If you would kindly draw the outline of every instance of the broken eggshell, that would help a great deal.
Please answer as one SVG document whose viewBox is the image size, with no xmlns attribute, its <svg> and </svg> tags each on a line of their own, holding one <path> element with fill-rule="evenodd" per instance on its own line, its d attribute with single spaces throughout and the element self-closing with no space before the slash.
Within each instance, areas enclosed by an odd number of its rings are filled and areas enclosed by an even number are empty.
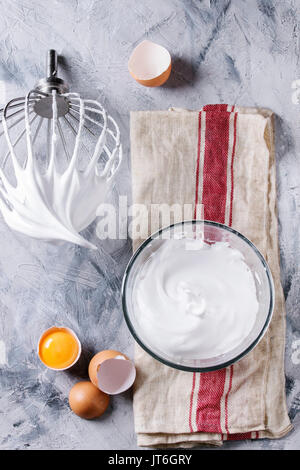
<svg viewBox="0 0 300 470">
<path fill-rule="evenodd" d="M 171 56 L 167 49 L 160 45 L 150 41 L 144 40 L 134 49 L 129 59 L 128 66 L 130 73 L 135 80 L 142 85 L 149 87 L 156 87 L 165 83 L 169 78 L 171 71 Z"/>
<path fill-rule="evenodd" d="M 95 355 L 90 362 L 88 370 L 90 381 L 102 391 L 110 395 L 113 395 L 121 393 L 129 389 L 134 382 L 136 376 L 136 372 L 134 364 L 126 355 L 114 350 L 104 350 Z"/>
</svg>

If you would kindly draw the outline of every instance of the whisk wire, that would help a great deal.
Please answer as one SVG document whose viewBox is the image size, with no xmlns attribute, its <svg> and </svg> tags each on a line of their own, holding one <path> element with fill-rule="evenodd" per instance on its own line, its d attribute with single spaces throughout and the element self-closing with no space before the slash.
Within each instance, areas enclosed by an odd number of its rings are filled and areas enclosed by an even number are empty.
<svg viewBox="0 0 300 470">
<path fill-rule="evenodd" d="M 55 50 L 50 50 L 48 54 L 48 76 L 40 81 L 26 96 L 12 99 L 0 111 L 0 138 L 5 137 L 6 147 L 3 160 L 0 166 L 0 209 L 5 220 L 11 228 L 38 238 L 67 240 L 91 248 L 96 248 L 78 233 L 88 226 L 97 215 L 97 209 L 107 190 L 109 180 L 116 174 L 122 160 L 122 148 L 120 140 L 120 132 L 116 122 L 98 101 L 83 98 L 77 93 L 69 92 L 67 84 L 57 77 L 57 58 Z M 17 182 L 14 186 L 10 181 L 11 177 Z M 7 164 L 9 157 L 11 165 Z"/>
</svg>

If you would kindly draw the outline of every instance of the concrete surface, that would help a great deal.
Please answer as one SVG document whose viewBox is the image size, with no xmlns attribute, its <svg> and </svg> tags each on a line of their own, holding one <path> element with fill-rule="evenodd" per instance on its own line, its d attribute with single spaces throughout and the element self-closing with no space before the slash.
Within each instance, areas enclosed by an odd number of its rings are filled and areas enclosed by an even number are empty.
<svg viewBox="0 0 300 470">
<path fill-rule="evenodd" d="M 53 0 L 45 2 L 41 0 L 0 1 L 0 103 L 29 90 L 44 73 L 44 59 L 47 48 L 55 48 L 63 57 L 61 72 L 73 89 L 86 97 L 97 98 L 106 106 L 120 125 L 125 155 L 121 170 L 109 196 L 110 200 L 117 201 L 118 194 L 130 194 L 129 111 L 140 109 L 165 109 L 171 106 L 198 109 L 204 104 L 217 102 L 270 108 L 276 113 L 278 189 L 282 278 L 287 308 L 286 372 L 289 413 L 295 429 L 282 440 L 226 443 L 224 449 L 300 449 L 300 296 L 299 287 L 300 237 L 300 158 L 300 108 L 292 102 L 292 82 L 300 76 L 299 62 L 300 14 L 298 1 L 237 0 L 233 1 L 129 0 Z M 122 276 L 131 252 L 130 241 L 100 242 L 96 237 L 93 225 L 85 234 L 97 243 L 100 250 L 96 253 L 67 244 L 57 247 L 11 232 L 1 218 L 0 225 L 0 449 L 136 449 L 130 393 L 113 398 L 109 411 L 101 420 L 90 422 L 79 420 L 68 408 L 67 396 L 71 385 L 86 374 L 86 365 L 93 352 L 110 347 L 132 354 L 133 341 L 123 320 L 119 295 Z M 37 339 L 43 329 L 58 322 L 73 327 L 82 340 L 85 349 L 81 364 L 69 373 L 55 373 L 46 369 L 40 364 L 36 354 Z M 127 60 L 134 46 L 146 37 L 167 47 L 172 54 L 174 65 L 171 77 L 166 85 L 158 89 L 147 89 L 137 85 L 127 72 Z"/>
</svg>

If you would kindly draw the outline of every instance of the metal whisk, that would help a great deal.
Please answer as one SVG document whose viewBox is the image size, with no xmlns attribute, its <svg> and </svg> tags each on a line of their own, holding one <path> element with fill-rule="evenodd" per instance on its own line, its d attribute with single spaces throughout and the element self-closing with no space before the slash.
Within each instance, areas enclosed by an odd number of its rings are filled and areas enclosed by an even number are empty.
<svg viewBox="0 0 300 470">
<path fill-rule="evenodd" d="M 12 99 L 0 111 L 0 155 L 2 155 L 0 163 L 0 209 L 4 218 L 9 226 L 18 231 L 34 237 L 49 240 L 67 240 L 85 246 L 96 248 L 78 233 L 88 226 L 97 215 L 97 208 L 104 198 L 109 182 L 119 166 L 122 158 L 122 152 L 119 129 L 114 119 L 109 115 L 101 104 L 94 100 L 84 100 L 76 93 L 70 93 L 65 81 L 57 77 L 57 55 L 55 50 L 49 50 L 47 56 L 47 78 L 40 80 L 35 87 L 24 97 Z"/>
</svg>

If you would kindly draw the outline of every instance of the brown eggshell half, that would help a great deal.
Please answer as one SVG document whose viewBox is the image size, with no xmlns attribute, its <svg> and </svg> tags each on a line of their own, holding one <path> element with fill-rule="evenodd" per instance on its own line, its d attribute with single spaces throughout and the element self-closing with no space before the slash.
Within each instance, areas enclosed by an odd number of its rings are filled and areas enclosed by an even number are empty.
<svg viewBox="0 0 300 470">
<path fill-rule="evenodd" d="M 130 73 L 135 80 L 142 85 L 149 87 L 155 87 L 160 86 L 168 80 L 171 72 L 171 57 L 167 49 L 160 45 L 150 41 L 144 40 L 134 49 L 129 59 L 128 66 Z"/>
<path fill-rule="evenodd" d="M 89 364 L 88 370 L 88 374 L 91 381 L 96 387 L 98 387 L 98 383 L 97 372 L 100 365 L 105 361 L 109 359 L 112 359 L 118 356 L 122 357 L 128 360 L 128 357 L 124 354 L 118 351 L 114 350 L 103 350 L 95 355 L 92 359 Z"/>
<path fill-rule="evenodd" d="M 101 416 L 106 410 L 109 404 L 110 399 L 109 395 L 105 393 L 88 381 L 84 381 L 78 383 L 74 385 L 70 391 L 69 396 L 69 403 L 70 407 L 75 414 L 82 418 L 87 419 L 93 419 Z"/>
<path fill-rule="evenodd" d="M 98 385 L 99 389 L 106 393 L 110 395 L 114 395 L 125 392 L 127 390 L 132 386 L 135 380 L 136 376 L 136 370 L 133 362 L 124 358 L 117 356 L 116 358 L 108 359 L 101 364 L 97 371 Z"/>
</svg>

